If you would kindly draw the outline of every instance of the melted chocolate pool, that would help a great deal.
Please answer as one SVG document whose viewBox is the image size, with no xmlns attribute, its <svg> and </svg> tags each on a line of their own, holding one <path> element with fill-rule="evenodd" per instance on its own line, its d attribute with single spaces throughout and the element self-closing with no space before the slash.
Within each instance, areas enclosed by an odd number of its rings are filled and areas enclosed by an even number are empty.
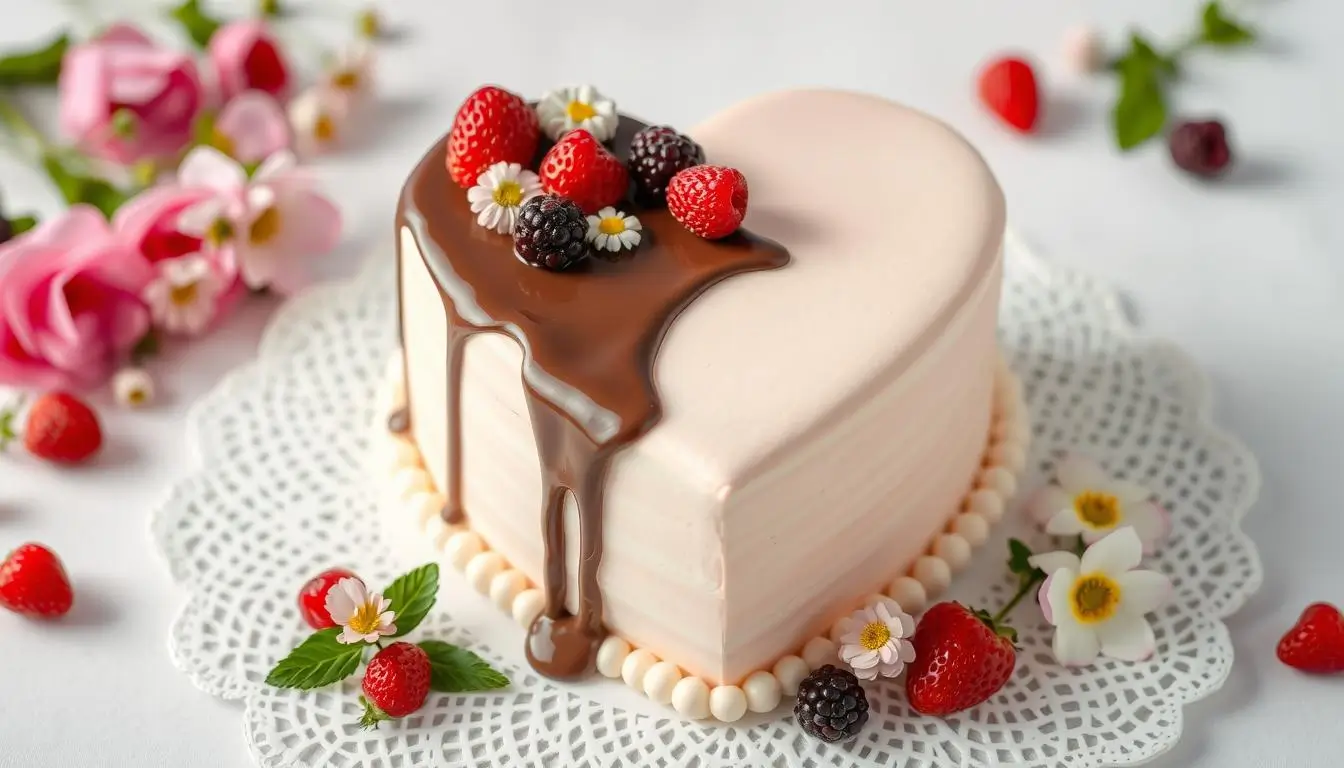
<svg viewBox="0 0 1344 768">
<path fill-rule="evenodd" d="M 603 550 L 603 505 L 610 458 L 649 430 L 660 419 L 661 407 L 652 377 L 655 356 L 669 325 L 685 307 L 713 284 L 739 273 L 782 267 L 790 258 L 783 247 L 743 231 L 719 241 L 706 241 L 684 229 L 664 208 L 643 208 L 627 201 L 620 208 L 641 218 L 643 241 L 630 257 L 612 263 L 592 257 L 568 272 L 551 272 L 526 265 L 513 255 L 511 238 L 477 226 L 463 190 L 446 173 L 446 139 L 433 148 L 407 181 L 398 214 L 398 230 L 409 229 L 442 295 L 448 322 L 447 367 L 448 501 L 443 514 L 448 523 L 462 520 L 460 395 L 465 342 L 476 333 L 505 333 L 524 349 L 523 380 L 542 470 L 541 533 L 544 539 L 545 609 L 529 630 L 526 651 L 531 665 L 541 674 L 557 679 L 581 678 L 593 668 L 597 647 L 603 637 L 603 601 L 598 579 Z M 567 494 L 573 494 L 578 510 L 580 545 L 577 614 L 567 612 L 564 507 Z M 611 145 L 624 161 L 632 138 L 645 125 L 625 116 Z"/>
</svg>

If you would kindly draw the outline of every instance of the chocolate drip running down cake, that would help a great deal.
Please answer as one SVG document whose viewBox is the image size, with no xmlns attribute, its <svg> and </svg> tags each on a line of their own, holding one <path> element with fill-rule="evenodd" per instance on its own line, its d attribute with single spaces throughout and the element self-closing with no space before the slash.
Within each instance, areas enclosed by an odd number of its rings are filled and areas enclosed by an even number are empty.
<svg viewBox="0 0 1344 768">
<path fill-rule="evenodd" d="M 999 515 L 1014 478 L 986 457 L 1005 434 L 1025 443 L 1024 429 L 996 418 L 996 378 L 1007 382 L 995 339 L 1004 212 L 1001 193 L 979 155 L 947 127 L 915 111 L 877 98 L 842 92 L 798 91 L 760 97 L 730 109 L 687 133 L 703 148 L 705 162 L 741 170 L 751 187 L 744 228 L 721 240 L 700 239 L 659 204 L 627 198 L 614 204 L 641 222 L 639 247 L 615 260 L 591 256 L 561 272 L 523 264 L 509 237 L 482 226 L 446 166 L 449 138 L 435 145 L 411 174 L 398 213 L 400 307 L 405 414 L 382 415 L 385 430 L 402 428 L 439 493 L 446 524 L 468 527 L 496 557 L 474 577 L 487 582 L 506 563 L 545 598 L 527 634 L 527 656 L 538 672 L 569 680 L 593 670 L 602 638 L 614 635 L 712 686 L 737 684 L 801 649 L 870 596 L 897 582 L 945 582 L 946 563 L 928 553 L 959 514 Z M 623 161 L 642 122 L 621 115 L 605 146 Z M 974 500 L 992 490 L 1000 501 Z"/>
</svg>

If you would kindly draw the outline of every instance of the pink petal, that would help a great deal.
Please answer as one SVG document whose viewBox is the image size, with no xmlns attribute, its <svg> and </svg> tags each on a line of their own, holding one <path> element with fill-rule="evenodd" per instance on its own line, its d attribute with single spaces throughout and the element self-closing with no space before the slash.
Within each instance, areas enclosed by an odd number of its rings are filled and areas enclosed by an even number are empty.
<svg viewBox="0 0 1344 768">
<path fill-rule="evenodd" d="M 215 127 L 232 142 L 234 157 L 244 163 L 258 162 L 289 148 L 292 142 L 289 122 L 283 109 L 275 98 L 262 91 L 245 91 L 229 101 L 221 113 Z"/>
</svg>

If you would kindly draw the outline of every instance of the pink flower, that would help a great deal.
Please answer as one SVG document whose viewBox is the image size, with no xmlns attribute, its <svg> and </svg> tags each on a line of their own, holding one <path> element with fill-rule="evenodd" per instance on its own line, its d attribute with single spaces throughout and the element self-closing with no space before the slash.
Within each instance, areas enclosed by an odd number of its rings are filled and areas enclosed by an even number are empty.
<svg viewBox="0 0 1344 768">
<path fill-rule="evenodd" d="M 205 186 L 217 191 L 217 195 L 183 211 L 178 223 L 182 230 L 223 245 L 231 245 L 242 280 L 253 289 L 270 288 L 283 292 L 293 292 L 305 283 L 307 257 L 324 255 L 335 247 L 340 237 L 341 214 L 332 202 L 315 190 L 315 182 L 297 165 L 294 155 L 286 151 L 267 157 L 250 180 L 240 164 L 210 147 L 197 147 L 185 158 L 179 170 L 179 183 L 190 186 Z"/>
<path fill-rule="evenodd" d="M 287 95 L 290 82 L 289 66 L 277 43 L 263 21 L 253 19 L 232 22 L 223 26 L 211 37 L 208 52 L 222 96 L 227 100 L 247 89 L 259 90 L 281 99 Z"/>
<path fill-rule="evenodd" d="M 226 104 L 215 123 L 216 141 L 230 156 L 242 163 L 248 164 L 257 163 L 277 152 L 289 149 L 292 143 L 292 136 L 289 123 L 285 110 L 273 96 L 261 91 L 249 90 L 238 94 Z"/>
<path fill-rule="evenodd" d="M 182 149 L 189 142 L 194 120 L 205 99 L 195 63 L 189 54 L 158 46 L 133 26 L 118 24 L 88 42 L 74 46 L 65 56 L 59 81 L 61 130 L 85 152 L 125 165 L 143 158 L 168 156 Z"/>
<path fill-rule="evenodd" d="M 96 386 L 106 380 L 150 327 L 150 313 L 139 296 L 154 274 L 142 257 L 114 235 L 101 214 L 93 207 L 81 204 L 71 207 L 62 216 L 0 246 L 0 383 L 44 389 Z"/>
</svg>

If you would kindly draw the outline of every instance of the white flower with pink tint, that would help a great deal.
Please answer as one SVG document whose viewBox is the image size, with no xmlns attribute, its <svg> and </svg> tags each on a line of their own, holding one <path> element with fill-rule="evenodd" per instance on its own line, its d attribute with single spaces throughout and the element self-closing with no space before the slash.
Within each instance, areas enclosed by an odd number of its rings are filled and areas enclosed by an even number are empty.
<svg viewBox="0 0 1344 768">
<path fill-rule="evenodd" d="M 1072 454 L 1060 462 L 1056 469 L 1056 483 L 1045 486 L 1029 501 L 1029 512 L 1048 534 L 1059 536 L 1081 536 L 1089 545 L 1119 529 L 1131 526 L 1139 536 L 1145 553 L 1152 553 L 1171 530 L 1170 514 L 1151 500 L 1151 492 L 1140 485 L 1111 477 L 1094 460 Z"/>
<path fill-rule="evenodd" d="M 381 637 L 395 634 L 397 629 L 394 623 L 396 613 L 390 609 L 390 600 L 378 593 L 370 593 L 362 581 L 356 578 L 343 578 L 327 592 L 325 606 L 333 622 L 343 628 L 337 639 L 343 644 L 376 643 Z"/>
<path fill-rule="evenodd" d="M 242 93 L 230 100 L 221 111 L 214 125 L 215 135 L 213 139 L 216 146 L 240 163 L 249 164 L 259 163 L 269 156 L 291 147 L 293 139 L 285 110 L 274 97 L 262 91 L 250 90 Z"/>
<path fill-rule="evenodd" d="M 374 54 L 372 46 L 365 41 L 356 41 L 338 53 L 325 67 L 318 87 L 325 88 L 345 101 L 352 106 L 369 95 L 373 87 Z"/>
<path fill-rule="evenodd" d="M 1124 661 L 1141 661 L 1150 658 L 1157 648 L 1154 633 L 1145 616 L 1168 601 L 1173 593 L 1170 578 L 1156 571 L 1138 570 L 1143 552 L 1139 537 L 1133 528 L 1126 527 L 1111 533 L 1090 546 L 1081 557 L 1071 552 L 1053 552 L 1030 557 L 1030 563 L 1048 575 L 1037 596 L 1046 620 L 1056 628 L 1052 651 L 1059 662 L 1067 666 L 1080 666 L 1092 663 L 1100 655 Z"/>
<path fill-rule="evenodd" d="M 305 154 L 318 154 L 326 151 L 340 143 L 344 135 L 349 115 L 350 103 L 346 98 L 329 88 L 320 86 L 307 89 L 289 103 L 288 115 L 299 151 Z"/>
<path fill-rule="evenodd" d="M 217 316 L 222 298 L 227 287 L 224 279 L 216 272 L 207 258 L 199 254 L 191 254 L 157 263 L 158 277 L 145 288 L 143 297 L 150 309 L 155 326 L 169 333 L 193 336 L 201 334 L 208 329 Z"/>
<path fill-rule="evenodd" d="M 915 620 L 892 601 L 881 601 L 872 606 L 858 610 L 845 620 L 839 653 L 841 660 L 850 666 L 857 678 L 874 681 L 878 676 L 890 678 L 900 675 L 906 664 L 914 662 L 915 650 L 911 640 L 915 630 Z"/>
</svg>

